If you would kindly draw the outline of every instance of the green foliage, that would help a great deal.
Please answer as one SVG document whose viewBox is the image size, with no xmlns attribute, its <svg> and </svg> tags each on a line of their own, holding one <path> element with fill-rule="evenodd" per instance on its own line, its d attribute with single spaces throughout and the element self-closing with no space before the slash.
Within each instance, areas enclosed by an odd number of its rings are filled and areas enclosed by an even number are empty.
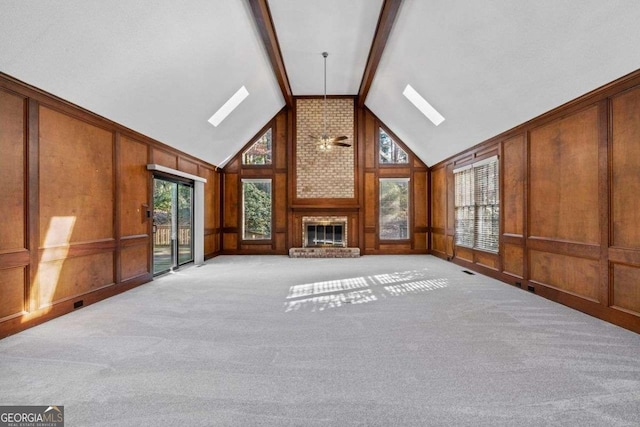
<svg viewBox="0 0 640 427">
<path fill-rule="evenodd" d="M 384 131 L 381 127 L 379 130 L 379 161 L 383 164 L 404 164 L 408 163 L 408 158 L 407 153 Z"/>
<path fill-rule="evenodd" d="M 272 205 L 271 194 L 271 182 L 259 182 L 245 181 L 243 184 L 244 208 L 244 239 L 269 239 L 271 235 Z"/>
<path fill-rule="evenodd" d="M 407 238 L 408 216 L 408 205 L 409 201 L 408 190 L 408 182 L 404 181 L 385 181 L 380 181 L 380 238 L 385 239 L 390 239 Z"/>
</svg>

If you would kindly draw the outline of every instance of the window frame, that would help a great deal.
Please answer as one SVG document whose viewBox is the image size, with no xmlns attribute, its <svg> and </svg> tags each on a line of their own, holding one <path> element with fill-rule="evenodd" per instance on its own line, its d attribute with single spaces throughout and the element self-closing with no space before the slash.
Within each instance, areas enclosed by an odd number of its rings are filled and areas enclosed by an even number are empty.
<svg viewBox="0 0 640 427">
<path fill-rule="evenodd" d="M 378 228 L 377 233 L 379 241 L 392 242 L 403 242 L 410 241 L 412 233 L 411 226 L 411 214 L 412 202 L 411 197 L 412 193 L 411 184 L 411 177 L 385 177 L 378 179 Z M 401 182 L 406 183 L 407 198 L 406 217 L 406 236 L 402 237 L 386 238 L 382 236 L 382 227 L 383 223 L 382 218 L 382 182 Z"/>
<path fill-rule="evenodd" d="M 273 229 L 274 223 L 274 198 L 273 179 L 269 177 L 262 178 L 241 178 L 240 192 L 241 200 L 240 206 L 241 212 L 241 241 L 246 242 L 263 243 L 272 242 L 274 233 Z M 269 238 L 246 238 L 246 222 L 245 220 L 246 216 L 245 193 L 245 183 L 269 183 L 270 211 L 269 219 L 270 223 L 269 230 Z"/>
<path fill-rule="evenodd" d="M 253 139 L 241 150 L 240 155 L 240 164 L 242 168 L 273 168 L 275 163 L 274 154 L 275 156 L 274 143 L 274 127 L 271 123 L 267 127 L 262 129 L 258 134 L 258 136 Z M 245 153 L 251 149 L 256 144 L 269 132 L 271 133 L 270 140 L 270 153 L 269 158 L 271 162 L 262 164 L 257 164 L 245 163 Z"/>
<path fill-rule="evenodd" d="M 390 168 L 399 167 L 409 167 L 412 161 L 412 157 L 410 152 L 404 144 L 399 141 L 397 137 L 380 123 L 377 124 L 376 141 L 376 162 L 379 167 L 392 167 Z M 381 140 L 381 132 L 384 132 L 392 142 L 394 144 L 401 150 L 405 153 L 407 161 L 403 163 L 386 163 L 381 161 L 381 152 L 380 148 Z"/>
<path fill-rule="evenodd" d="M 454 244 L 461 247 L 496 254 L 500 253 L 500 233 L 501 223 L 500 200 L 500 160 L 498 155 L 494 155 L 473 163 L 453 170 L 454 178 L 454 221 L 455 233 Z M 481 168 L 495 164 L 495 182 L 485 184 L 485 193 L 478 194 L 479 189 L 477 179 L 478 172 Z M 497 218 L 490 219 L 493 224 L 488 228 L 496 231 L 493 234 L 480 233 L 480 222 L 485 216 L 479 214 L 483 210 L 493 209 Z M 469 245 L 467 241 L 461 242 L 458 236 L 465 236 L 469 233 L 461 233 L 460 221 L 467 219 L 471 210 L 473 227 L 472 236 L 473 244 Z M 459 191 L 457 185 L 464 177 L 470 189 Z M 486 246 L 486 241 L 495 240 L 496 244 L 495 249 Z M 458 212 L 467 212 L 466 216 L 461 219 Z M 468 178 L 461 174 L 468 174 L 471 170 Z M 493 197 L 489 197 L 492 193 Z"/>
</svg>

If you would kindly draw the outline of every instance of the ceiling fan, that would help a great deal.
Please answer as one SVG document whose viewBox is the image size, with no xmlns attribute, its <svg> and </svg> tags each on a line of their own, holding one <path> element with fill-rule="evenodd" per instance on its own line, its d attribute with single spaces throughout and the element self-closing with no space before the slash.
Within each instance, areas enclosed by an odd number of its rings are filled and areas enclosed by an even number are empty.
<svg viewBox="0 0 640 427">
<path fill-rule="evenodd" d="M 326 63 L 328 55 L 328 52 L 323 52 L 322 55 L 324 59 L 324 86 L 323 109 L 323 130 L 321 135 L 318 139 L 320 144 L 320 148 L 324 150 L 328 149 L 332 145 L 344 147 L 349 147 L 353 144 L 345 141 L 349 138 L 346 136 L 329 137 L 327 132 L 326 113 L 327 94 L 326 85 Z M 312 136 L 313 140 L 317 137 Z"/>
</svg>

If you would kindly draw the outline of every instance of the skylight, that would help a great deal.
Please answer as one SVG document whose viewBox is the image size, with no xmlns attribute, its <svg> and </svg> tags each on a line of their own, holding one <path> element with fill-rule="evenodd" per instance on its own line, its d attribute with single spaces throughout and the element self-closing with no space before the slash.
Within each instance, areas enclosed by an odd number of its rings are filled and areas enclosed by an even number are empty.
<svg viewBox="0 0 640 427">
<path fill-rule="evenodd" d="M 208 120 L 212 125 L 216 127 L 238 106 L 249 94 L 245 86 L 242 86 L 227 102 L 219 108 L 213 116 Z"/>
<path fill-rule="evenodd" d="M 436 127 L 446 119 L 432 106 L 408 83 L 403 92 L 403 94 L 407 99 L 413 103 L 415 107 L 419 109 Z"/>
</svg>

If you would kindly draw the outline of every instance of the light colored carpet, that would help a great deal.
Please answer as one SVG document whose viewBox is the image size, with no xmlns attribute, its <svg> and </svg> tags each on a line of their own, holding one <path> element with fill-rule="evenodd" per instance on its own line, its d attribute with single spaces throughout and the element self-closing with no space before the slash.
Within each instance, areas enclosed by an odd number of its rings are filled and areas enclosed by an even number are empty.
<svg viewBox="0 0 640 427">
<path fill-rule="evenodd" d="M 65 405 L 66 426 L 356 425 L 583 426 L 638 426 L 640 422 L 640 336 L 513 287 L 479 275 L 466 275 L 459 266 L 428 256 L 365 256 L 358 259 L 291 259 L 281 256 L 220 256 L 199 267 L 189 267 L 148 284 L 0 341 L 0 404 Z"/>
</svg>

